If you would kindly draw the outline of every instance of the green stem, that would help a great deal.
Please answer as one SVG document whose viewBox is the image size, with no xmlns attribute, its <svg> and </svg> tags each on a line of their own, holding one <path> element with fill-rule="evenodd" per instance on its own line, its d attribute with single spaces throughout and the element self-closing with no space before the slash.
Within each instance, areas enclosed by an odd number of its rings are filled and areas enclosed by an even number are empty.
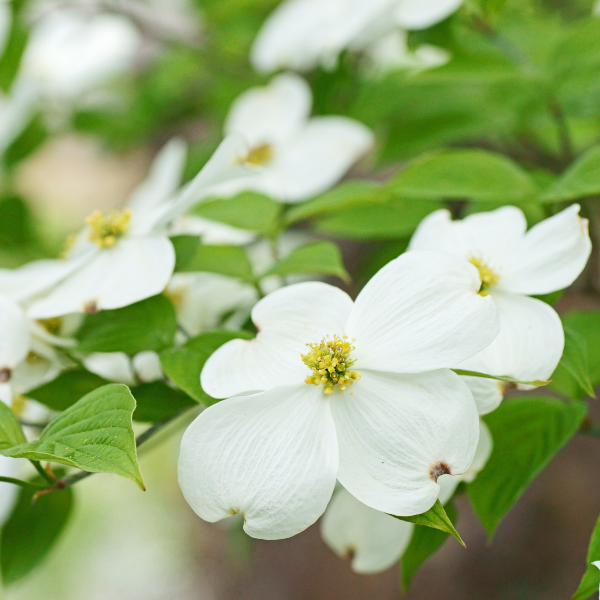
<svg viewBox="0 0 600 600">
<path fill-rule="evenodd" d="M 35 461 L 30 459 L 30 462 L 42 477 L 51 484 L 54 485 L 55 481 L 50 475 L 41 465 L 39 461 Z"/>
<path fill-rule="evenodd" d="M 10 477 L 0 476 L 0 482 L 11 483 L 23 487 L 28 488 L 39 489 L 37 490 L 45 489 L 46 486 Z"/>
</svg>

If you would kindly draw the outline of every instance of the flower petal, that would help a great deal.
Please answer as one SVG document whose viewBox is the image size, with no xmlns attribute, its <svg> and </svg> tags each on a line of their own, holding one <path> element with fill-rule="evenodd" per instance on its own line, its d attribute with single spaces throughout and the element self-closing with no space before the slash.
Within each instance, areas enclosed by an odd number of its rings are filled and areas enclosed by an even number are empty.
<svg viewBox="0 0 600 600">
<path fill-rule="evenodd" d="M 395 372 L 421 372 L 450 366 L 474 354 L 488 345 L 498 333 L 499 326 L 497 310 L 492 298 L 479 296 L 480 280 L 477 270 L 465 260 L 443 252 L 407 252 L 389 263 L 372 278 L 358 296 L 348 322 L 346 332 L 356 339 L 354 355 L 357 361 L 356 367 Z"/>
<path fill-rule="evenodd" d="M 464 0 L 400 0 L 396 9 L 396 22 L 400 27 L 411 30 L 416 30 L 425 29 L 445 19 L 457 10 L 462 4 Z"/>
<path fill-rule="evenodd" d="M 233 398 L 214 405 L 205 411 L 192 423 L 183 436 L 179 460 L 179 483 L 187 502 L 202 519 L 213 522 L 240 512 L 245 518 L 244 530 L 251 536 L 262 539 L 280 539 L 293 536 L 313 524 L 324 511 L 333 491 L 338 463 L 338 453 L 335 429 L 328 405 L 322 391 L 302 383 L 291 386 L 281 386 L 258 395 Z"/>
<path fill-rule="evenodd" d="M 326 544 L 341 558 L 351 558 L 352 570 L 358 573 L 369 574 L 385 570 L 397 562 L 404 552 L 411 538 L 414 525 L 368 507 L 359 501 L 346 490 L 342 488 L 335 493 L 321 521 L 321 534 Z"/>
<path fill-rule="evenodd" d="M 469 468 L 476 450 L 479 433 L 479 420 L 471 393 L 462 380 L 448 369 L 419 374 L 402 375 L 363 370 L 361 379 L 352 386 L 352 393 L 335 391 L 330 397 L 332 413 L 337 430 L 340 452 L 339 480 L 346 489 L 362 502 L 375 509 L 396 515 L 407 516 L 423 513 L 433 505 L 439 494 L 439 486 L 435 480 L 443 473 L 462 474 Z"/>
<path fill-rule="evenodd" d="M 321 282 L 305 282 L 279 289 L 257 303 L 252 310 L 252 319 L 259 332 L 256 338 L 249 341 L 238 339 L 228 342 L 211 355 L 201 372 L 201 384 L 205 392 L 216 398 L 223 398 L 247 392 L 266 390 L 277 386 L 302 382 L 310 372 L 301 359 L 301 354 L 306 353 L 306 344 L 318 342 L 327 335 L 343 335 L 345 322 L 352 308 L 352 301 L 346 293 L 335 287 Z"/>
<path fill-rule="evenodd" d="M 12 510 L 16 500 L 19 488 L 15 485 L 8 483 L 0 483 L 0 526 L 2 526 L 10 514 Z M 19 462 L 17 459 L 0 456 L 0 475 L 7 477 L 17 478 L 19 474 Z"/>
<path fill-rule="evenodd" d="M 579 276 L 586 264 L 591 252 L 591 242 L 589 237 L 587 220 L 579 218 L 580 205 L 574 204 L 556 215 L 545 220 L 531 228 L 524 237 L 513 247 L 512 252 L 505 258 L 504 271 L 498 285 L 499 289 L 516 293 L 533 295 L 550 293 L 567 287 Z"/>
<path fill-rule="evenodd" d="M 30 337 L 28 325 L 28 321 L 23 310 L 12 300 L 0 294 L 0 383 L 6 382 L 10 378 L 11 372 L 27 355 L 30 347 Z"/>
<path fill-rule="evenodd" d="M 507 382 L 503 381 L 478 377 L 462 376 L 463 381 L 467 384 L 473 395 L 479 415 L 484 415 L 494 411 L 501 403 L 507 390 L 508 386 Z M 488 372 L 484 370 L 478 372 Z"/>
<path fill-rule="evenodd" d="M 87 370 L 110 381 L 122 383 L 132 386 L 136 384 L 136 378 L 131 361 L 128 355 L 122 352 L 112 352 L 108 353 L 93 353 L 81 359 Z"/>
<path fill-rule="evenodd" d="M 77 312 L 94 312 L 98 310 L 118 308 L 129 305 L 159 293 L 165 288 L 172 274 L 175 262 L 174 248 L 168 238 L 156 235 L 136 238 L 123 238 L 112 248 L 99 250 L 91 261 L 61 283 L 46 297 L 34 303 L 28 311 L 30 318 L 47 318 Z"/>
</svg>

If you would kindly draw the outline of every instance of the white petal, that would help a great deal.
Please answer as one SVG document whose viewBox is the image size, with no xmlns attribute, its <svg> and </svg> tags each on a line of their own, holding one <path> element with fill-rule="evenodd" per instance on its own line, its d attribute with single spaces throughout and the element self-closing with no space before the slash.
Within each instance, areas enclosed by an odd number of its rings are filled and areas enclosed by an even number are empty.
<svg viewBox="0 0 600 600">
<path fill-rule="evenodd" d="M 0 371 L 8 370 L 9 372 L 0 377 L 0 383 L 6 381 L 10 376 L 10 371 L 16 367 L 27 355 L 30 345 L 30 337 L 27 319 L 24 312 L 19 305 L 7 297 L 0 295 Z"/>
<path fill-rule="evenodd" d="M 305 124 L 310 114 L 312 99 L 310 87 L 302 78 L 294 74 L 288 73 L 273 78 L 268 86 L 251 88 L 245 92 L 235 100 L 226 119 L 225 130 L 226 134 L 235 133 L 241 133 L 251 148 L 264 144 L 272 144 L 277 145 L 295 135 Z"/>
<path fill-rule="evenodd" d="M 545 380 L 551 376 L 561 358 L 564 346 L 564 333 L 560 319 L 552 307 L 537 299 L 494 291 L 491 295 L 497 305 L 500 316 L 500 332 L 497 338 L 480 353 L 456 365 L 457 368 L 478 371 L 493 375 L 506 375 L 520 380 L 529 381 L 537 379 Z M 497 408 L 499 391 L 505 392 L 508 386 L 486 379 L 492 383 L 474 383 L 473 378 L 469 378 L 469 385 L 473 393 L 481 415 Z"/>
<path fill-rule="evenodd" d="M 17 496 L 19 490 L 18 486 L 8 483 L 0 483 L 0 527 L 4 524 L 13 509 Z M 0 456 L 0 476 L 17 478 L 19 474 L 19 462 L 17 459 Z"/>
<path fill-rule="evenodd" d="M 352 394 L 336 390 L 329 398 L 339 441 L 340 455 L 339 480 L 349 492 L 368 506 L 392 514 L 405 516 L 423 513 L 433 505 L 439 494 L 439 487 L 435 480 L 443 473 L 462 474 L 469 468 L 476 450 L 479 433 L 479 421 L 472 395 L 460 378 L 450 371 L 442 370 L 421 374 L 401 375 L 363 370 L 361 379 L 351 387 Z"/>
<path fill-rule="evenodd" d="M 545 294 L 568 287 L 581 273 L 591 253 L 591 242 L 589 237 L 587 220 L 580 218 L 578 214 L 581 207 L 575 204 L 550 218 L 536 225 L 513 247 L 512 251 L 506 258 L 504 271 L 497 288 L 516 293 L 532 295 Z"/>
<path fill-rule="evenodd" d="M 110 381 L 122 383 L 129 385 L 134 385 L 136 380 L 130 359 L 127 354 L 120 352 L 113 352 L 109 353 L 93 353 L 83 358 L 82 360 L 86 368 L 90 371 Z"/>
<path fill-rule="evenodd" d="M 152 351 L 143 351 L 134 356 L 132 360 L 134 369 L 138 380 L 142 383 L 146 383 L 162 379 L 163 375 L 159 357 L 157 353 Z"/>
<path fill-rule="evenodd" d="M 324 511 L 334 489 L 338 460 L 336 433 L 326 399 L 320 390 L 302 383 L 294 386 L 282 386 L 255 396 L 232 398 L 214 405 L 205 411 L 192 423 L 183 436 L 179 460 L 179 484 L 188 503 L 201 518 L 213 523 L 236 513 L 244 515 L 246 533 L 259 539 L 280 539 L 293 536 L 313 524 Z"/>
<path fill-rule="evenodd" d="M 503 381 L 476 377 L 464 376 L 462 378 L 472 392 L 477 408 L 479 414 L 484 415 L 493 411 L 501 404 L 507 389 L 507 383 Z M 493 369 L 489 367 L 483 370 L 479 370 L 479 372 L 486 372 Z"/>
<path fill-rule="evenodd" d="M 97 310 L 114 309 L 129 305 L 159 293 L 165 288 L 172 274 L 175 262 L 174 248 L 168 238 L 156 235 L 136 238 L 123 238 L 112 248 L 99 250 L 92 261 L 70 276 L 53 290 L 50 295 L 34 303 L 27 312 L 31 318 L 47 318 L 77 312 L 93 312 Z"/>
<path fill-rule="evenodd" d="M 356 338 L 354 355 L 357 361 L 356 367 L 397 372 L 419 372 L 452 366 L 457 362 L 471 356 L 488 345 L 498 333 L 499 326 L 497 310 L 492 298 L 479 296 L 480 280 L 477 270 L 465 260 L 440 252 L 407 252 L 389 263 L 372 278 L 358 296 L 348 322 L 346 334 Z"/>
<path fill-rule="evenodd" d="M 351 558 L 352 571 L 365 574 L 375 573 L 385 570 L 397 562 L 404 552 L 411 538 L 414 525 L 398 519 L 369 507 L 359 501 L 343 488 L 335 493 L 321 521 L 321 533 L 326 544 L 341 558 Z"/>
<path fill-rule="evenodd" d="M 253 232 L 232 227 L 223 223 L 213 221 L 192 215 L 184 215 L 175 220 L 170 230 L 170 235 L 188 234 L 201 236 L 203 244 L 212 245 L 243 245 L 248 244 L 256 238 L 257 234 Z"/>
<path fill-rule="evenodd" d="M 438 478 L 438 483 L 440 487 L 440 491 L 438 499 L 442 505 L 445 505 L 453 496 L 458 486 L 462 480 L 461 476 L 455 476 L 446 474 L 442 475 Z"/>
<path fill-rule="evenodd" d="M 405 29 L 414 30 L 425 29 L 441 21 L 456 11 L 462 4 L 464 0 L 399 0 L 395 15 L 397 24 Z"/>
<path fill-rule="evenodd" d="M 343 335 L 344 325 L 352 307 L 352 301 L 346 293 L 333 286 L 318 282 L 308 282 L 288 286 L 274 292 L 257 303 L 252 311 L 252 319 L 259 331 L 256 338 L 249 341 L 238 339 L 230 341 L 213 353 L 206 363 L 201 374 L 201 383 L 204 391 L 216 398 L 223 398 L 246 392 L 266 390 L 276 386 L 302 382 L 310 373 L 300 357 L 306 352 L 306 344 L 318 342 L 327 335 Z"/>
</svg>

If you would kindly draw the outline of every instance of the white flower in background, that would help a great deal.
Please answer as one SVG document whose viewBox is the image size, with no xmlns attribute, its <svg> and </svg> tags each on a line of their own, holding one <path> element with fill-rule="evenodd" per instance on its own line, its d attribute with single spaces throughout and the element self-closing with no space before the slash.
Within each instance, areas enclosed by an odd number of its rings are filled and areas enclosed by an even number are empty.
<svg viewBox="0 0 600 600">
<path fill-rule="evenodd" d="M 47 318 L 78 312 L 86 313 L 126 306 L 161 292 L 169 282 L 175 263 L 175 253 L 166 228 L 167 223 L 202 199 L 211 186 L 241 171 L 239 157 L 245 153 L 245 143 L 238 136 L 231 136 L 224 140 L 211 158 L 195 179 L 178 192 L 186 154 L 185 144 L 178 140 L 173 140 L 163 148 L 155 160 L 148 178 L 134 193 L 124 209 L 106 214 L 96 211 L 88 218 L 86 227 L 79 233 L 66 260 L 55 262 L 63 264 L 68 274 L 46 295 L 29 306 L 28 315 L 33 318 Z"/>
<path fill-rule="evenodd" d="M 163 375 L 158 354 L 152 351 L 143 351 L 131 357 L 122 352 L 100 353 L 93 353 L 84 357 L 82 361 L 86 369 L 110 381 L 121 383 L 131 386 L 161 380 Z"/>
<path fill-rule="evenodd" d="M 356 161 L 370 149 L 373 143 L 373 134 L 368 128 L 353 119 L 337 116 L 326 116 L 310 118 L 312 100 L 310 88 L 302 78 L 292 74 L 283 74 L 274 78 L 268 86 L 247 90 L 232 105 L 225 124 L 225 132 L 242 134 L 250 149 L 245 159 L 247 165 L 255 171 L 247 177 L 233 180 L 213 189 L 213 195 L 226 197 L 248 190 L 259 192 L 282 202 L 300 202 L 328 189 L 336 183 Z"/>
<path fill-rule="evenodd" d="M 497 312 L 492 301 L 477 294 L 481 284 L 476 268 L 447 254 L 425 252 L 404 254 L 377 273 L 354 302 L 342 290 L 320 282 L 301 283 L 277 290 L 256 304 L 251 317 L 259 332 L 253 341 L 234 340 L 219 348 L 208 360 L 200 376 L 203 389 L 215 398 L 230 398 L 207 409 L 188 428 L 182 442 L 179 463 L 179 482 L 186 499 L 197 514 L 211 523 L 240 512 L 245 517 L 245 531 L 254 538 L 275 539 L 289 537 L 307 528 L 323 513 L 331 497 L 336 479 L 357 498 L 371 507 L 393 514 L 410 515 L 428 511 L 440 493 L 437 478 L 443 473 L 461 474 L 469 468 L 478 442 L 478 413 L 466 384 L 444 367 L 469 357 L 490 343 L 498 332 Z"/>
<path fill-rule="evenodd" d="M 474 264 L 479 270 L 482 282 L 482 294 L 490 294 L 498 308 L 501 324 L 500 333 L 493 343 L 480 353 L 453 367 L 498 375 L 507 375 L 523 381 L 549 378 L 560 360 L 564 345 L 564 335 L 560 319 L 552 307 L 542 301 L 528 296 L 547 294 L 568 287 L 583 270 L 591 251 L 591 244 L 586 220 L 578 217 L 580 206 L 573 205 L 560 213 L 534 226 L 528 232 L 524 215 L 518 208 L 507 206 L 488 213 L 473 214 L 460 221 L 452 221 L 449 211 L 444 210 L 436 211 L 424 219 L 415 232 L 409 246 L 409 250 L 439 250 L 460 256 Z M 507 389 L 507 384 L 501 381 L 469 377 L 465 378 L 474 395 L 480 414 L 485 414 L 498 407 Z"/>
<path fill-rule="evenodd" d="M 600 561 L 596 561 L 591 563 L 592 564 L 598 568 L 599 570 L 600 568 Z M 600 594 L 599 597 L 600 599 Z"/>
<path fill-rule="evenodd" d="M 369 507 L 362 503 L 341 487 L 335 493 L 321 521 L 321 534 L 326 544 L 341 558 L 350 558 L 352 570 L 358 573 L 369 574 L 386 570 L 400 559 L 408 545 L 413 531 L 413 524 L 402 521 Z M 480 420 L 480 434 L 477 449 L 470 467 L 464 474 L 455 476 L 447 474 L 439 476 L 440 494 L 438 499 L 443 504 L 447 504 L 461 481 L 471 482 L 485 465 L 492 451 L 492 439 L 488 427 Z"/>
<path fill-rule="evenodd" d="M 594 5 L 592 10 L 592 14 L 596 16 L 599 16 L 600 14 L 600 1 L 597 1 Z"/>
<path fill-rule="evenodd" d="M 258 71 L 268 73 L 284 68 L 302 71 L 319 65 L 327 69 L 335 68 L 340 52 L 345 49 L 363 50 L 399 27 L 406 30 L 425 29 L 443 20 L 459 8 L 463 0 L 373 0 L 369 2 L 362 0 L 286 0 L 277 7 L 261 28 L 251 50 L 251 62 Z"/>
</svg>

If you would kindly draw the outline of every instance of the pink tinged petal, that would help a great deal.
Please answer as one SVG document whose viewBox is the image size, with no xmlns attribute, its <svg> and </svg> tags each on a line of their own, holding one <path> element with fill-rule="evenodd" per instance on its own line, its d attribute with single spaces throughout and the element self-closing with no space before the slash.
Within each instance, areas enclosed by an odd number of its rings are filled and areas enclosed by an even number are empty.
<svg viewBox="0 0 600 600">
<path fill-rule="evenodd" d="M 259 332 L 256 338 L 249 341 L 237 339 L 228 342 L 211 355 L 200 374 L 203 391 L 216 398 L 223 398 L 246 392 L 266 390 L 278 386 L 302 382 L 311 372 L 303 363 L 301 357 L 307 350 L 306 344 L 318 342 L 327 335 L 343 335 L 345 322 L 352 308 L 352 301 L 346 293 L 333 286 L 319 282 L 307 282 L 288 286 L 274 292 L 257 303 L 252 310 L 252 319 Z"/>
<path fill-rule="evenodd" d="M 27 356 L 30 346 L 30 337 L 27 319 L 24 312 L 19 305 L 4 295 L 0 295 L 0 384 L 8 382 L 10 379 L 12 370 Z"/>
<path fill-rule="evenodd" d="M 464 0 L 400 0 L 397 5 L 395 17 L 396 22 L 401 28 L 412 30 L 418 30 L 425 29 L 445 19 L 457 10 L 462 4 Z"/>
<path fill-rule="evenodd" d="M 564 334 L 560 318 L 551 306 L 537 299 L 494 291 L 491 295 L 497 305 L 500 316 L 500 332 L 497 338 L 480 353 L 456 365 L 457 368 L 478 371 L 493 375 L 507 375 L 523 381 L 546 380 L 551 376 L 561 358 L 564 346 Z M 465 378 L 474 395 L 480 414 L 485 414 L 495 409 L 508 388 L 507 383 L 480 379 L 491 383 L 474 382 L 474 378 Z"/>
<path fill-rule="evenodd" d="M 362 502 L 375 509 L 395 515 L 409 516 L 426 512 L 435 502 L 439 493 L 437 478 L 443 474 L 462 474 L 469 468 L 475 453 L 479 432 L 479 419 L 470 391 L 457 375 L 448 370 L 440 370 L 427 373 L 402 375 L 363 370 L 361 379 L 352 386 L 352 393 L 335 391 L 330 397 L 332 414 L 336 425 L 340 451 L 339 480 L 346 489 Z"/>
<path fill-rule="evenodd" d="M 206 521 L 215 522 L 237 513 L 243 514 L 245 520 L 244 529 L 250 536 L 261 539 L 283 539 L 297 534 L 313 524 L 325 510 L 333 492 L 338 464 L 338 449 L 335 429 L 327 401 L 321 390 L 305 384 L 278 387 L 257 396 L 232 398 L 214 405 L 205 411 L 192 423 L 183 436 L 179 460 L 179 484 L 187 501 L 195 512 Z"/>
<path fill-rule="evenodd" d="M 357 369 L 365 368 L 386 371 L 414 373 L 449 367 L 473 355 L 487 346 L 497 335 L 499 328 L 498 312 L 492 298 L 479 295 L 480 281 L 476 268 L 465 260 L 443 252 L 409 252 L 390 262 L 371 279 L 357 298 L 346 328 L 346 334 L 356 338 L 354 355 Z"/>
<path fill-rule="evenodd" d="M 567 287 L 579 276 L 586 264 L 591 252 L 591 243 L 588 231 L 588 221 L 579 217 L 580 205 L 574 204 L 560 213 L 535 225 L 513 249 L 506 259 L 502 276 L 498 284 L 499 289 L 515 293 L 533 295 L 550 293 Z"/>
<path fill-rule="evenodd" d="M 92 312 L 123 307 L 160 293 L 166 286 L 172 274 L 175 262 L 174 248 L 168 238 L 157 235 L 137 238 L 123 238 L 112 248 L 99 250 L 91 261 L 69 277 L 59 285 L 46 297 L 34 303 L 27 312 L 31 318 L 46 318 L 78 312 Z"/>
<path fill-rule="evenodd" d="M 321 522 L 321 534 L 326 544 L 341 558 L 351 558 L 352 570 L 358 573 L 367 574 L 377 573 L 387 569 L 399 560 L 408 545 L 415 525 L 398 519 L 364 505 L 343 488 L 334 494 Z"/>
</svg>

